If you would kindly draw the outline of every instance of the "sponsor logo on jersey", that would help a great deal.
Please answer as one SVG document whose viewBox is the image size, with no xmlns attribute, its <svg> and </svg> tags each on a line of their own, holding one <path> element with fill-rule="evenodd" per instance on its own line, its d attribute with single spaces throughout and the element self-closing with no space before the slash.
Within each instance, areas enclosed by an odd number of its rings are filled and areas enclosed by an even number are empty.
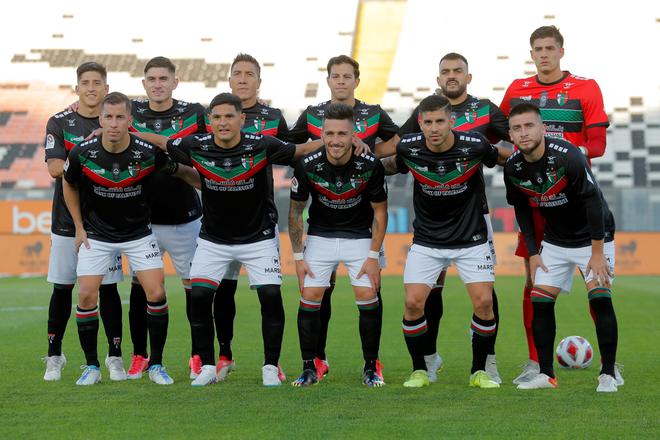
<svg viewBox="0 0 660 440">
<path fill-rule="evenodd" d="M 119 164 L 117 163 L 113 163 L 112 167 L 112 171 L 113 177 L 116 181 L 118 179 L 120 175 L 120 171 Z"/>
<path fill-rule="evenodd" d="M 182 142 L 182 138 L 178 138 L 176 139 L 171 143 L 176 146 L 177 146 Z"/>
<path fill-rule="evenodd" d="M 337 178 L 336 182 L 336 186 L 337 188 L 341 188 L 343 185 L 343 183 L 341 179 L 339 178 Z"/>
<path fill-rule="evenodd" d="M 324 167 L 324 163 L 317 163 L 315 166 L 315 168 L 316 172 L 320 172 L 322 171 Z"/>
<path fill-rule="evenodd" d="M 291 181 L 291 190 L 293 193 L 297 193 L 298 191 L 299 184 L 295 176 L 294 176 Z"/>
<path fill-rule="evenodd" d="M 89 150 L 89 158 L 92 159 L 97 159 L 98 154 L 98 150 L 96 150 L 92 149 L 94 150 Z"/>
<path fill-rule="evenodd" d="M 444 176 L 446 173 L 446 167 L 444 163 L 442 162 L 440 162 L 437 167 L 437 172 L 440 176 Z"/>
<path fill-rule="evenodd" d="M 67 119 L 68 125 L 70 127 L 75 127 L 76 123 L 76 119 L 74 118 L 70 119 Z"/>
<path fill-rule="evenodd" d="M 540 96 L 539 101 L 539 107 L 545 107 L 547 103 L 548 99 L 548 96 L 547 91 L 543 91 Z"/>
<path fill-rule="evenodd" d="M 139 114 L 144 114 L 146 110 L 146 107 L 139 107 L 138 106 L 137 111 Z"/>
<path fill-rule="evenodd" d="M 232 169 L 232 163 L 231 159 L 227 158 L 223 160 L 223 167 L 228 171 Z"/>
<path fill-rule="evenodd" d="M 361 161 L 356 161 L 354 164 L 355 169 L 359 171 L 362 170 L 364 163 Z"/>
<path fill-rule="evenodd" d="M 162 130 L 163 126 L 162 122 L 160 119 L 156 119 L 153 124 L 154 128 L 155 131 L 159 132 Z"/>
<path fill-rule="evenodd" d="M 574 85 L 575 84 L 570 82 L 566 82 L 563 85 L 563 87 L 564 89 L 568 89 Z"/>
<path fill-rule="evenodd" d="M 410 148 L 409 151 L 411 157 L 417 157 L 419 154 L 420 148 Z"/>
<path fill-rule="evenodd" d="M 52 134 L 48 134 L 46 138 L 46 142 L 45 149 L 50 149 L 54 148 L 55 144 L 55 140 L 53 135 Z"/>
<path fill-rule="evenodd" d="M 530 86 L 532 82 L 527 80 L 523 82 L 521 86 L 524 88 L 526 88 Z"/>
</svg>

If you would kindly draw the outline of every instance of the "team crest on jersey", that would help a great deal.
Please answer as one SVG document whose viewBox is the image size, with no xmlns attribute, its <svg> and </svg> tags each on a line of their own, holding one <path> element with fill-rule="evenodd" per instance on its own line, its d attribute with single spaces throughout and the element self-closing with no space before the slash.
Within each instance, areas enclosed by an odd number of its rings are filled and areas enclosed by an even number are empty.
<svg viewBox="0 0 660 440">
<path fill-rule="evenodd" d="M 255 119 L 253 122 L 253 124 L 255 128 L 257 133 L 262 133 L 266 126 L 266 120 L 264 119 Z"/>
<path fill-rule="evenodd" d="M 549 182 L 553 184 L 557 182 L 558 178 L 557 174 L 557 170 L 552 167 L 550 167 L 546 170 L 546 174 Z"/>
<path fill-rule="evenodd" d="M 360 177 L 356 177 L 358 178 L 351 177 L 350 182 L 351 186 L 355 189 L 357 190 L 364 182 L 364 179 Z"/>
<path fill-rule="evenodd" d="M 540 96 L 539 101 L 539 107 L 545 107 L 547 103 L 548 99 L 548 95 L 546 91 L 543 91 Z"/>
<path fill-rule="evenodd" d="M 183 127 L 183 121 L 181 117 L 177 117 L 179 118 L 173 118 L 171 121 L 171 125 L 173 130 L 177 132 L 181 130 Z"/>
<path fill-rule="evenodd" d="M 477 117 L 477 112 L 473 110 L 471 111 L 466 111 L 465 114 L 465 118 L 468 123 L 473 124 Z"/>
<path fill-rule="evenodd" d="M 247 158 L 244 156 L 242 157 L 241 158 L 241 163 L 244 169 L 249 169 L 253 167 L 254 159 L 254 157 L 251 157 Z"/>
<path fill-rule="evenodd" d="M 136 161 L 133 161 L 128 163 L 128 172 L 130 176 L 134 178 L 138 176 L 140 174 L 141 170 L 141 166 L 140 162 Z M 114 175 L 114 171 L 113 169 L 113 173 Z"/>
<path fill-rule="evenodd" d="M 557 95 L 557 101 L 560 106 L 564 106 L 568 101 L 568 93 L 564 91 L 563 92 L 559 92 Z"/>
<path fill-rule="evenodd" d="M 468 168 L 469 164 L 467 158 L 461 158 L 463 159 L 458 159 L 460 160 L 456 162 L 456 169 L 462 174 L 466 172 Z"/>
<path fill-rule="evenodd" d="M 232 163 L 231 159 L 227 158 L 223 160 L 223 166 L 227 171 L 231 170 L 232 167 Z"/>
<path fill-rule="evenodd" d="M 112 167 L 112 171 L 113 177 L 116 181 L 118 179 L 120 175 L 120 171 L 119 164 L 117 163 L 113 163 Z"/>
<path fill-rule="evenodd" d="M 356 120 L 355 123 L 355 127 L 356 131 L 360 133 L 364 133 L 366 131 L 367 125 L 366 120 L 362 119 L 363 120 Z"/>
</svg>

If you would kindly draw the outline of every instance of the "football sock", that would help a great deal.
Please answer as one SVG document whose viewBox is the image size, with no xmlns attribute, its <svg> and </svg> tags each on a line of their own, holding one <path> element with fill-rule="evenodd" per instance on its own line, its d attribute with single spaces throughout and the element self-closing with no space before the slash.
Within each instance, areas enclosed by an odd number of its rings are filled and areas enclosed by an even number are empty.
<svg viewBox="0 0 660 440">
<path fill-rule="evenodd" d="M 424 313 L 426 317 L 428 330 L 427 329 L 428 347 L 424 355 L 431 355 L 437 352 L 437 337 L 438 337 L 440 321 L 443 314 L 443 299 L 442 297 L 443 285 L 436 285 L 430 292 L 426 300 L 425 305 Z"/>
<path fill-rule="evenodd" d="M 48 332 L 48 356 L 58 356 L 62 354 L 62 342 L 68 321 L 71 314 L 73 285 L 54 284 L 49 304 L 47 332 Z"/>
<path fill-rule="evenodd" d="M 330 317 L 331 319 L 331 297 L 335 287 L 335 284 L 331 282 L 330 286 L 326 288 L 321 304 L 320 315 L 320 327 L 319 331 L 316 355 L 319 359 L 326 360 L 326 351 L 325 353 Z"/>
<path fill-rule="evenodd" d="M 297 321 L 300 347 L 302 359 L 306 362 L 311 360 L 313 370 L 313 360 L 317 352 L 317 341 L 321 325 L 320 322 L 320 310 L 322 306 L 320 301 L 305 300 L 302 296 L 300 299 Z M 305 365 L 303 369 L 308 369 Z"/>
<path fill-rule="evenodd" d="M 204 278 L 196 278 L 192 280 L 191 305 L 191 318 L 190 323 L 193 342 L 201 359 L 203 365 L 215 365 L 214 336 L 214 326 L 212 313 L 214 296 L 218 287 L 218 282 Z"/>
<path fill-rule="evenodd" d="M 100 314 L 108 343 L 108 356 L 114 356 L 121 357 L 122 325 L 122 305 L 116 283 L 99 286 L 99 304 Z"/>
<path fill-rule="evenodd" d="M 618 339 L 618 329 L 617 320 L 613 306 L 611 296 L 611 289 L 602 287 L 597 287 L 589 290 L 588 294 L 590 305 L 596 317 L 595 322 L 597 337 L 602 360 L 601 374 L 608 374 L 614 377 L 614 368 Z"/>
<path fill-rule="evenodd" d="M 498 299 L 495 290 L 493 286 L 492 299 L 492 305 L 496 327 L 491 341 L 490 347 L 488 351 L 488 355 L 495 355 L 495 346 L 497 338 L 499 326 L 499 308 Z"/>
<path fill-rule="evenodd" d="M 556 332 L 555 311 L 554 311 L 556 296 L 538 287 L 534 287 L 531 292 L 531 299 L 533 306 L 533 317 L 532 324 L 534 340 L 539 360 L 540 372 L 554 378 L 555 376 L 553 366 L 553 355 L 554 343 Z"/>
<path fill-rule="evenodd" d="M 361 301 L 355 301 L 359 310 L 359 330 L 364 360 L 367 362 L 375 361 L 378 357 L 381 330 L 382 326 L 382 315 L 379 310 L 380 308 L 380 302 L 377 296 L 369 300 Z"/>
<path fill-rule="evenodd" d="M 485 365 L 487 356 L 492 347 L 497 327 L 496 320 L 492 319 L 488 320 L 482 319 L 473 314 L 470 326 L 472 345 L 472 350 L 473 358 L 472 362 L 471 373 L 481 370 L 485 370 Z"/>
<path fill-rule="evenodd" d="M 98 306 L 91 309 L 85 309 L 78 307 L 76 309 L 76 319 L 78 330 L 80 344 L 85 356 L 86 361 L 86 365 L 100 366 L 98 359 L 97 346 L 97 341 L 99 325 L 99 317 Z"/>
<path fill-rule="evenodd" d="M 525 287 L 523 295 L 523 320 L 526 337 L 528 348 L 528 353 L 529 359 L 538 362 L 538 356 L 534 340 L 532 327 L 533 313 L 533 307 L 531 297 L 532 287 Z"/>
<path fill-rule="evenodd" d="M 163 350 L 166 342 L 169 322 L 169 314 L 167 300 L 165 297 L 163 300 L 154 302 L 147 301 L 147 322 L 149 335 L 151 355 L 149 361 L 149 366 L 162 364 Z"/>
<path fill-rule="evenodd" d="M 148 357 L 147 352 L 147 334 L 148 330 L 147 323 L 147 303 L 146 294 L 140 283 L 132 282 L 129 303 L 129 325 L 132 343 L 133 343 L 133 354 Z"/>
<path fill-rule="evenodd" d="M 233 326 L 236 313 L 235 295 L 237 288 L 237 280 L 233 280 L 223 279 L 217 289 L 213 305 L 214 309 L 214 316 L 215 324 L 220 350 L 219 355 L 232 359 L 231 343 L 233 339 Z"/>
<path fill-rule="evenodd" d="M 262 336 L 264 343 L 264 365 L 278 365 L 281 350 L 285 321 L 285 317 L 280 287 L 279 285 L 264 285 L 257 288 L 257 292 L 261 306 L 262 326 Z"/>
<path fill-rule="evenodd" d="M 185 301 L 186 315 L 189 325 L 190 323 L 191 318 L 190 311 L 190 305 L 191 301 L 190 298 L 192 290 L 189 286 L 184 288 L 185 294 Z M 191 337 L 191 357 L 198 353 L 194 344 L 194 341 Z"/>
<path fill-rule="evenodd" d="M 426 370 L 426 364 L 424 360 L 424 354 L 427 350 L 428 341 L 427 334 L 427 322 L 425 316 L 423 316 L 417 319 L 408 321 L 404 318 L 402 322 L 402 327 L 405 341 L 412 360 L 413 370 Z"/>
</svg>

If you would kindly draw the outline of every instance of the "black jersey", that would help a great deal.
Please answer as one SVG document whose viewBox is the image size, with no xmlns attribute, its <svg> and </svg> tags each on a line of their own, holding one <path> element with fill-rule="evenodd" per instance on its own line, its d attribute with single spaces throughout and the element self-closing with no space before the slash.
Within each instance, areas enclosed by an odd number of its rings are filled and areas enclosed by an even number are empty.
<svg viewBox="0 0 660 440">
<path fill-rule="evenodd" d="M 46 131 L 45 148 L 45 160 L 52 159 L 66 160 L 70 151 L 96 129 L 100 127 L 98 117 L 86 118 L 75 112 L 68 110 L 56 114 L 48 120 Z M 55 179 L 55 187 L 53 197 L 51 232 L 58 235 L 71 237 L 75 236 L 75 227 L 73 221 L 64 201 L 62 185 L 62 176 Z"/>
<path fill-rule="evenodd" d="M 268 182 L 271 178 L 267 172 L 268 164 L 289 165 L 297 148 L 294 144 L 286 143 L 274 137 L 243 134 L 238 145 L 228 149 L 220 148 L 215 144 L 213 134 L 195 135 L 168 141 L 168 151 L 173 159 L 196 168 L 202 179 L 203 216 L 200 237 L 218 244 L 244 244 L 256 242 L 274 237 L 276 222 L 269 208 L 273 202 L 272 183 Z"/>
<path fill-rule="evenodd" d="M 79 190 L 81 211 L 88 238 L 106 242 L 125 242 L 139 239 L 151 233 L 147 188 L 156 170 L 166 162 L 166 155 L 154 145 L 131 135 L 129 147 L 120 153 L 112 153 L 103 148 L 100 137 L 95 137 L 76 146 L 70 153 L 65 164 L 65 178 L 69 183 L 77 185 Z"/>
<path fill-rule="evenodd" d="M 386 141 L 398 133 L 398 127 L 393 122 L 388 114 L 378 105 L 371 105 L 355 99 L 355 104 L 353 108 L 354 113 L 355 131 L 358 137 L 364 142 L 373 150 L 377 138 Z M 300 116 L 290 132 L 290 137 L 293 142 L 298 143 L 303 143 L 310 139 L 315 140 L 320 138 L 321 134 L 325 108 L 332 101 L 327 101 L 314 106 L 309 106 Z"/>
<path fill-rule="evenodd" d="M 327 159 L 325 146 L 305 156 L 296 164 L 290 194 L 292 200 L 305 201 L 312 196 L 308 220 L 308 235 L 313 235 L 331 238 L 372 238 L 371 230 L 374 214 L 371 204 L 387 201 L 387 195 L 384 184 L 384 170 L 380 161 L 371 154 L 363 154 L 359 156 L 352 156 L 344 166 L 333 166 Z"/>
<path fill-rule="evenodd" d="M 549 243 L 564 247 L 582 247 L 591 245 L 591 240 L 599 240 L 612 241 L 615 228 L 614 219 L 595 179 L 584 155 L 570 143 L 561 139 L 545 137 L 545 152 L 540 160 L 533 163 L 527 162 L 518 150 L 507 161 L 504 171 L 508 203 L 514 206 L 530 255 L 538 251 L 534 243 L 534 229 L 526 226 L 525 215 L 530 215 L 530 207 L 539 207 L 541 215 L 546 219 L 543 239 Z"/>
<path fill-rule="evenodd" d="M 455 119 L 453 130 L 464 132 L 469 131 L 474 131 L 478 132 L 488 139 L 490 142 L 495 143 L 501 140 L 509 140 L 508 129 L 509 131 L 508 121 L 499 107 L 487 99 L 480 99 L 469 94 L 466 99 L 461 103 L 456 105 L 452 105 L 452 115 Z M 421 132 L 419 110 L 417 106 L 413 112 L 409 119 L 402 125 L 399 131 L 400 136 L 408 134 Z"/>
<path fill-rule="evenodd" d="M 267 106 L 257 102 L 254 106 L 241 110 L 246 116 L 242 130 L 245 133 L 260 135 L 267 135 L 275 137 L 285 141 L 289 141 L 289 130 L 285 119 L 280 109 Z"/>
<path fill-rule="evenodd" d="M 134 100 L 132 108 L 133 122 L 131 129 L 133 131 L 159 134 L 171 138 L 178 138 L 197 133 L 204 133 L 208 132 L 204 107 L 199 104 L 173 100 L 173 106 L 169 109 L 161 112 L 150 110 L 148 100 Z M 152 184 L 160 189 L 153 192 L 153 197 L 150 201 L 152 220 L 153 224 L 169 225 L 184 224 L 201 217 L 201 207 L 199 198 L 195 189 L 182 180 L 163 173 L 159 173 L 154 176 Z"/>
<path fill-rule="evenodd" d="M 414 178 L 413 203 L 415 213 L 413 242 L 424 246 L 436 248 L 465 248 L 484 243 L 487 239 L 487 228 L 483 213 L 483 202 L 485 195 L 482 172 L 482 164 L 491 167 L 496 166 L 498 150 L 477 132 L 460 133 L 454 132 L 454 145 L 447 151 L 440 153 L 432 152 L 427 147 L 423 133 L 405 135 L 397 145 L 397 163 L 399 171 L 403 173 L 410 171 Z"/>
</svg>

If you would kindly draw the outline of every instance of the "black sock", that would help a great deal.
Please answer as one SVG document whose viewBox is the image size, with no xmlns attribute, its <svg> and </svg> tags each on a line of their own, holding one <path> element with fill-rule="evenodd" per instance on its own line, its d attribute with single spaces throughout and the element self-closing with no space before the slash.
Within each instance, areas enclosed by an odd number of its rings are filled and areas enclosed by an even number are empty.
<svg viewBox="0 0 660 440">
<path fill-rule="evenodd" d="M 154 302 L 147 302 L 147 322 L 149 335 L 151 355 L 149 361 L 149 366 L 162 364 L 163 352 L 167 337 L 169 319 L 169 315 L 167 299 L 165 297 L 163 300 Z"/>
<path fill-rule="evenodd" d="M 611 290 L 607 288 L 597 287 L 589 291 L 588 294 L 591 308 L 595 315 L 595 324 L 602 364 L 600 374 L 608 374 L 614 377 L 614 368 L 618 339 L 618 328 L 616 315 L 613 306 L 611 296 Z"/>
<path fill-rule="evenodd" d="M 99 289 L 99 305 L 100 313 L 108 343 L 108 356 L 113 356 L 122 357 L 121 349 L 122 333 L 122 308 L 121 299 L 117 287 L 117 283 L 101 285 Z"/>
<path fill-rule="evenodd" d="M 439 331 L 440 320 L 441 320 L 443 313 L 443 301 L 442 296 L 443 286 L 435 286 L 430 292 L 426 300 L 424 312 L 427 322 L 427 336 L 428 344 L 427 349 L 424 355 L 431 355 L 437 352 L 437 338 Z"/>
<path fill-rule="evenodd" d="M 382 325 L 382 316 L 380 312 L 380 302 L 377 296 L 371 300 L 363 301 L 356 301 L 359 311 L 359 330 L 363 354 L 364 359 L 366 363 L 375 364 L 379 352 L 380 336 Z"/>
<path fill-rule="evenodd" d="M 281 350 L 285 321 L 285 317 L 280 287 L 279 285 L 264 285 L 257 288 L 258 295 L 261 307 L 262 325 L 262 335 L 264 343 L 264 365 L 278 365 Z"/>
<path fill-rule="evenodd" d="M 148 357 L 147 350 L 147 335 L 148 331 L 147 318 L 147 304 L 146 293 L 139 283 L 135 282 L 131 285 L 129 315 L 129 323 L 131 338 L 133 345 L 133 354 Z"/>
<path fill-rule="evenodd" d="M 494 288 L 493 287 L 492 298 L 492 305 L 496 327 L 495 331 L 492 338 L 491 344 L 488 351 L 488 355 L 495 355 L 495 345 L 499 329 L 499 308 L 498 299 Z"/>
<path fill-rule="evenodd" d="M 496 329 L 496 323 L 495 319 L 487 320 L 482 319 L 473 314 L 470 329 L 471 329 L 473 358 L 472 362 L 471 373 L 481 370 L 485 370 L 486 358 L 491 347 Z"/>
<path fill-rule="evenodd" d="M 213 306 L 213 302 L 218 283 L 212 280 L 198 280 L 192 284 L 191 301 L 191 318 L 190 323 L 193 342 L 201 359 L 203 365 L 215 365 L 214 337 L 214 326 L 212 312 Z"/>
<path fill-rule="evenodd" d="M 417 319 L 409 321 L 404 318 L 402 322 L 404 337 L 408 350 L 412 360 L 413 370 L 422 370 L 426 371 L 426 364 L 424 360 L 424 353 L 428 350 L 427 325 L 425 315 Z"/>
<path fill-rule="evenodd" d="M 185 299 L 186 317 L 189 324 L 190 324 L 191 317 L 190 312 L 190 302 L 191 288 L 187 287 L 184 288 L 185 294 Z M 197 354 L 197 350 L 195 346 L 194 341 L 191 336 L 191 351 L 190 353 L 191 357 Z"/>
<path fill-rule="evenodd" d="M 62 353 L 62 342 L 68 321 L 71 314 L 73 285 L 68 285 L 54 284 L 49 305 L 48 316 L 48 324 L 47 328 L 48 336 L 48 356 L 60 356 Z"/>
<path fill-rule="evenodd" d="M 538 288 L 534 287 L 531 292 L 531 297 L 533 308 L 532 330 L 539 361 L 540 372 L 554 378 L 553 357 L 555 336 L 556 336 L 555 305 L 556 295 L 552 295 L 548 292 Z"/>
<path fill-rule="evenodd" d="M 231 345 L 233 338 L 233 328 L 236 312 L 235 295 L 237 288 L 237 280 L 231 280 L 223 279 L 217 289 L 213 305 L 214 309 L 214 316 L 215 324 L 220 350 L 219 355 L 232 359 L 232 352 Z"/>
<path fill-rule="evenodd" d="M 301 355 L 304 362 L 303 368 L 308 370 L 309 364 L 304 363 L 311 361 L 313 366 L 313 359 L 317 353 L 318 339 L 320 328 L 320 316 L 321 302 L 306 300 L 301 297 L 300 300 L 297 321 L 298 330 Z"/>
<path fill-rule="evenodd" d="M 330 286 L 326 288 L 321 304 L 320 313 L 320 325 L 316 352 L 316 356 L 320 359 L 325 360 L 327 356 L 325 352 L 326 348 L 328 332 L 332 309 L 331 306 L 331 297 L 335 287 L 335 284 L 331 282 Z"/>
<path fill-rule="evenodd" d="M 99 367 L 97 348 L 97 341 L 99 325 L 99 317 L 98 306 L 91 309 L 83 309 L 77 306 L 76 311 L 76 319 L 80 343 L 82 349 L 84 353 L 87 365 L 89 366 L 93 365 Z"/>
</svg>

